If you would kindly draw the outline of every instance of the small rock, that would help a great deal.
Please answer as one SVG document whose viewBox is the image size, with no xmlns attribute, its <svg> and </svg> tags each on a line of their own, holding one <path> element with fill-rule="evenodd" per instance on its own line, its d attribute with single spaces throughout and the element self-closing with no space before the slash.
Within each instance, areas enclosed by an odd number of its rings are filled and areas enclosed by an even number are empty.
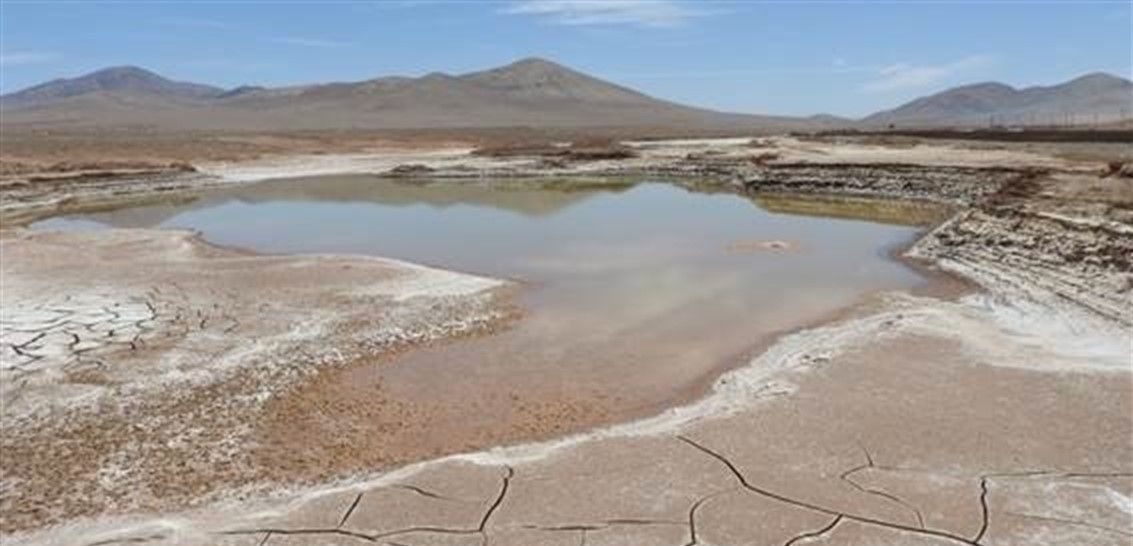
<svg viewBox="0 0 1133 546">
<path fill-rule="evenodd" d="M 403 164 L 395 166 L 392 170 L 387 171 L 386 175 L 399 176 L 408 176 L 424 174 L 433 172 L 436 170 L 424 164 Z"/>
</svg>

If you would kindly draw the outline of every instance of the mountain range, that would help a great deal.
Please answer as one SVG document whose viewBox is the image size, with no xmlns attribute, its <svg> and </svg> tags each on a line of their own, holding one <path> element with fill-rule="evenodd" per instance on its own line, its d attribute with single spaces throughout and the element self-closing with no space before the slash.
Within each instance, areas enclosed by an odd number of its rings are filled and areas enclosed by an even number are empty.
<svg viewBox="0 0 1133 546">
<path fill-rule="evenodd" d="M 380 129 L 526 127 L 613 127 L 638 126 L 728 129 L 805 129 L 867 125 L 985 125 L 996 118 L 1011 123 L 1049 123 L 1052 117 L 1073 113 L 1081 121 L 1115 118 L 1132 112 L 1133 82 L 1107 74 L 1092 74 L 1055 86 L 1017 89 L 995 82 L 953 88 L 856 121 L 823 114 L 806 118 L 727 113 L 665 101 L 543 59 L 529 58 L 501 67 L 459 75 L 434 73 L 419 77 L 382 77 L 363 81 L 270 88 L 248 85 L 230 89 L 172 80 L 138 67 L 112 67 L 74 78 L 54 80 L 0 97 L 4 125 L 99 126 L 145 126 L 174 129 Z"/>
<path fill-rule="evenodd" d="M 1053 125 L 1085 124 L 1116 121 L 1133 115 L 1133 82 L 1107 73 L 1091 73 L 1054 86 L 1036 86 L 1019 89 L 997 82 L 987 82 L 952 88 L 936 94 L 916 99 L 896 108 L 872 114 L 864 119 L 864 123 L 873 125 L 886 124 L 922 126 Z"/>
<path fill-rule="evenodd" d="M 71 79 L 59 79 L 0 97 L 5 124 L 97 125 L 140 125 L 192 129 L 317 129 L 374 128 L 378 129 L 543 126 L 567 127 L 648 125 L 655 126 L 739 127 L 768 125 L 797 126 L 806 123 L 793 118 L 724 113 L 667 102 L 581 73 L 549 61 L 531 58 L 493 69 L 460 75 L 433 73 L 420 77 L 382 77 L 365 81 L 270 88 L 247 86 L 229 90 L 171 80 L 137 67 L 113 67 Z"/>
</svg>

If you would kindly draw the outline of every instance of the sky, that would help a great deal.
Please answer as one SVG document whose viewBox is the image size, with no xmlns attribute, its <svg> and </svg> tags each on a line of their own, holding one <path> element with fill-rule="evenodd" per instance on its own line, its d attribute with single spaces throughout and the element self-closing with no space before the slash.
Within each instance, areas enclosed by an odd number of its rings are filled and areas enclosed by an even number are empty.
<svg viewBox="0 0 1133 546">
<path fill-rule="evenodd" d="M 661 98 L 728 111 L 792 115 L 827 113 L 856 117 L 955 85 L 994 80 L 1016 86 L 1049 85 L 1098 70 L 1129 78 L 1133 70 L 1133 0 L 418 0 L 331 0 L 322 2 L 249 0 L 0 0 L 0 91 L 7 93 L 57 77 L 72 77 L 107 66 L 138 65 L 174 79 L 230 87 L 248 84 L 272 86 L 334 81 L 356 81 L 387 75 L 421 75 L 436 71 L 457 74 L 501 65 L 525 57 L 540 56 Z"/>
</svg>

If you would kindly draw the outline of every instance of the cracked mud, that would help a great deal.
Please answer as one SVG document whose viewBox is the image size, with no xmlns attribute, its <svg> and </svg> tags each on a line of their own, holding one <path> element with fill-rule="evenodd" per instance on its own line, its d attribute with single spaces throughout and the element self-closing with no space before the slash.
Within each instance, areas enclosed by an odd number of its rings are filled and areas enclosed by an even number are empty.
<svg viewBox="0 0 1133 546">
<path fill-rule="evenodd" d="M 1061 375 L 989 361 L 964 343 L 965 332 L 951 332 L 935 322 L 941 304 L 931 299 L 904 297 L 880 322 L 851 316 L 824 334 L 837 337 L 840 350 L 823 359 L 807 358 L 822 348 L 804 333 L 786 342 L 797 350 L 776 352 L 785 368 L 776 380 L 789 382 L 793 394 L 776 396 L 752 385 L 735 392 L 720 390 L 713 396 L 742 401 L 735 410 L 685 419 L 668 416 L 562 442 L 515 447 L 428 462 L 354 483 L 294 493 L 290 500 L 250 502 L 235 511 L 205 509 L 170 520 L 134 522 L 130 531 L 79 526 L 91 542 L 110 539 L 179 544 L 671 544 L 676 546 L 760 543 L 790 545 L 813 544 L 1128 544 L 1133 467 L 1126 455 L 1133 408 L 1124 371 Z M 1011 331 L 998 331 L 1000 343 L 1018 342 Z M 1066 359 L 1052 346 L 1051 359 Z"/>
<path fill-rule="evenodd" d="M 261 381 L 289 381 L 302 370 L 279 371 L 279 354 L 296 355 L 295 324 L 246 301 L 244 290 L 208 294 L 188 277 L 136 293 L 89 289 L 55 295 L 45 282 L 27 287 L 27 294 L 53 294 L 4 303 L 4 363 L 5 389 L 4 450 L 17 449 L 18 464 L 4 466 L 4 532 L 13 544 L 354 545 L 743 545 L 1128 545 L 1133 538 L 1133 390 L 1128 348 L 1128 226 L 1117 207 L 1092 202 L 1092 223 L 1073 220 L 1081 210 L 1034 210 L 1001 201 L 965 213 L 935 229 L 910 253 L 978 281 L 991 291 L 948 300 L 898 293 L 881 294 L 836 321 L 782 337 L 747 365 L 722 376 L 707 397 L 653 417 L 554 440 L 445 457 L 350 479 L 280 491 L 245 491 L 243 496 L 207 497 L 207 488 L 188 480 L 173 484 L 189 498 L 220 500 L 173 507 L 147 503 L 148 476 L 168 476 L 167 461 L 191 476 L 194 464 L 230 466 L 253 477 L 227 449 L 239 434 L 224 438 L 178 428 L 165 411 L 255 396 Z M 404 328 L 375 331 L 350 322 L 306 326 L 309 337 L 329 331 L 370 349 L 490 327 L 502 312 L 490 293 L 470 290 L 441 298 L 448 313 L 441 327 L 410 311 Z M 950 186 L 938 200 L 970 203 L 993 198 L 1013 183 L 1010 173 L 975 173 L 997 189 L 967 188 L 971 174 L 948 168 L 934 180 Z M 123 426 L 148 429 L 139 446 L 100 446 L 105 430 L 84 430 L 83 411 L 109 411 Z M 81 468 L 82 479 L 63 488 L 32 470 L 48 444 L 51 465 Z M 379 261 L 319 282 L 346 287 L 362 276 L 385 278 L 398 268 Z M 169 370 L 180 371 L 191 395 L 159 401 Z M 40 252 L 54 235 L 24 235 L 3 240 L 7 259 L 32 237 L 44 238 L 24 248 Z M 854 184 L 850 194 L 895 191 L 908 180 L 880 176 L 881 184 Z M 317 291 L 302 306 L 340 311 L 344 296 Z M 220 339 L 260 340 L 255 359 L 230 357 L 235 348 Z M 830 176 L 837 170 L 807 167 L 791 185 Z M 153 441 L 185 446 L 180 460 L 146 446 Z M 180 347 L 176 360 L 140 358 L 156 347 Z M 117 483 L 116 496 L 99 497 L 83 482 Z M 33 428 L 47 399 L 59 401 L 42 431 Z M 214 417 L 201 421 L 220 431 L 239 430 L 238 422 Z M 71 285 L 90 288 L 98 267 L 76 273 Z M 61 525 L 16 533 L 30 521 L 63 521 Z M 91 378 L 57 393 L 62 375 Z M 218 380 L 187 373 L 203 363 Z M 300 351 L 304 363 L 335 359 Z M 140 368 L 141 379 L 125 379 L 124 366 Z M 138 402 L 118 403 L 109 394 L 129 393 Z M 153 419 L 125 419 L 126 412 L 140 409 Z M 947 164 L 947 154 L 936 154 L 926 164 Z M 196 252 L 224 252 L 180 241 Z M 103 515 L 116 502 L 124 516 Z M 846 162 L 844 154 L 813 162 Z M 726 169 L 707 161 L 699 169 Z"/>
<path fill-rule="evenodd" d="M 433 340 L 488 331 L 511 316 L 497 281 L 377 259 L 264 257 L 212 247 L 183 232 L 121 230 L 97 235 L 19 232 L 2 237 L 4 306 L 0 318 L 0 396 L 3 400 L 0 447 L 4 454 L 0 526 L 5 532 L 90 513 L 163 509 L 218 495 L 224 484 L 263 484 L 269 472 L 252 458 L 253 433 L 265 400 L 321 370 Z M 130 270 L 122 269 L 120 260 L 129 260 Z"/>
</svg>

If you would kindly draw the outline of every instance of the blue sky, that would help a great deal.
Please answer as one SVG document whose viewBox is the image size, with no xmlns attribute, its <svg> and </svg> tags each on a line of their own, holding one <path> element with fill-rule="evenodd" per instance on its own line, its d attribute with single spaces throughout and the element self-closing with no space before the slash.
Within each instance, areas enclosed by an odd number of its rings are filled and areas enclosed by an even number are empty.
<svg viewBox="0 0 1133 546">
<path fill-rule="evenodd" d="M 860 115 L 956 84 L 995 80 L 1018 86 L 1055 83 L 1098 69 L 1127 77 L 1133 72 L 1133 3 L 1129 0 L 954 0 L 950 1 L 814 0 L 508 0 L 271 2 L 262 0 L 112 1 L 1 0 L 0 5 L 0 87 L 5 93 L 53 78 L 72 76 L 110 65 L 134 64 L 173 78 L 230 87 L 245 84 L 270 85 L 359 80 L 390 74 L 419 75 L 434 71 L 459 73 L 503 64 L 525 56 L 542 56 L 663 98 L 725 110 L 766 113 Z"/>
</svg>

